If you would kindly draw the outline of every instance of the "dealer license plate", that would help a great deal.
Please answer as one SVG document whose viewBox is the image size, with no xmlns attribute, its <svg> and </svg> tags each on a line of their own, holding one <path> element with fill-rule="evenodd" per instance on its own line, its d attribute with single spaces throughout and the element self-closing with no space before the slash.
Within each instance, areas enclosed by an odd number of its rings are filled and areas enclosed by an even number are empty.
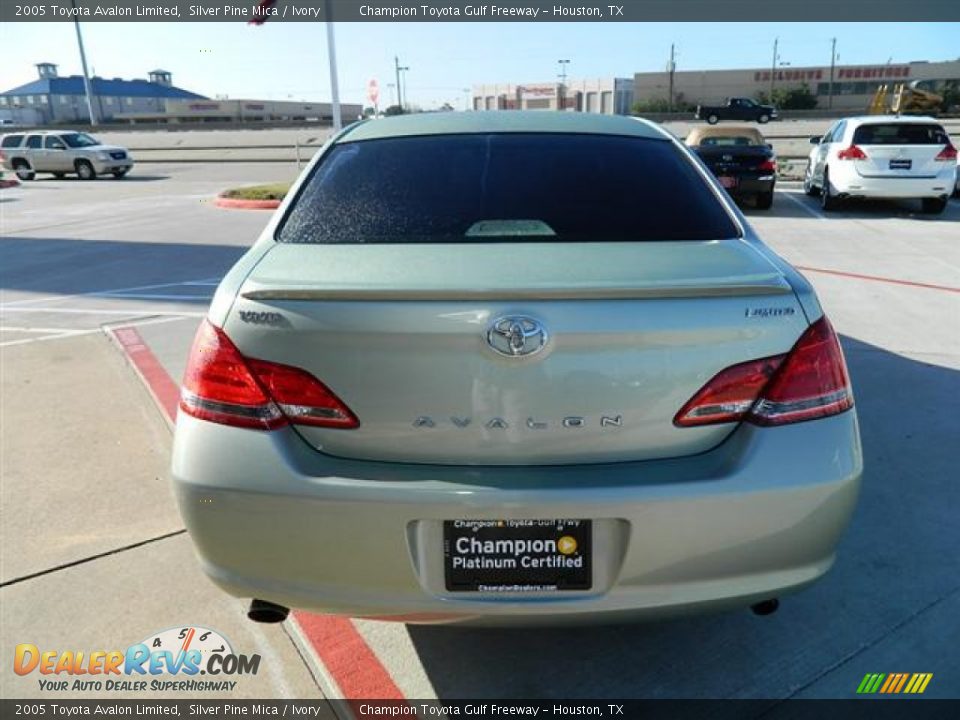
<svg viewBox="0 0 960 720">
<path fill-rule="evenodd" d="M 730 189 L 736 188 L 738 183 L 738 179 L 733 176 L 719 176 L 719 180 L 721 185 L 725 188 Z"/>
<path fill-rule="evenodd" d="M 910 170 L 912 167 L 912 159 L 891 159 L 889 162 L 889 168 L 892 170 Z"/>
<path fill-rule="evenodd" d="M 447 520 L 443 525 L 445 576 L 446 590 L 454 592 L 538 592 L 588 590 L 592 587 L 591 557 L 592 531 L 591 520 L 578 519 L 553 519 L 549 520 Z"/>
</svg>

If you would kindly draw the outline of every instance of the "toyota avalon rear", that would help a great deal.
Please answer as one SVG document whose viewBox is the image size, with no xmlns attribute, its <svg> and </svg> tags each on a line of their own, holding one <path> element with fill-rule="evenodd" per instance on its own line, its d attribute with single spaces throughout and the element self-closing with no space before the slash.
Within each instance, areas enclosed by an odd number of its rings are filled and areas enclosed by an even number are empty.
<svg viewBox="0 0 960 720">
<path fill-rule="evenodd" d="M 761 242 L 710 174 L 683 145 L 652 124 L 628 118 L 541 113 L 466 113 L 411 116 L 359 123 L 341 132 L 314 159 L 255 245 L 225 277 L 197 334 L 184 378 L 173 456 L 173 475 L 181 510 L 204 570 L 223 590 L 255 601 L 256 616 L 279 619 L 287 607 L 402 621 L 613 619 L 762 603 L 815 581 L 829 569 L 858 494 L 862 463 L 853 396 L 839 341 L 807 281 Z"/>
</svg>

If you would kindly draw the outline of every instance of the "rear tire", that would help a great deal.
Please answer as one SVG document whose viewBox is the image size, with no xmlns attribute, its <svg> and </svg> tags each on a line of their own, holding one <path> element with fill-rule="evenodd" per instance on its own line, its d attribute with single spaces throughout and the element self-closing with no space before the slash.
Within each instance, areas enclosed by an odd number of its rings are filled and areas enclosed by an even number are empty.
<svg viewBox="0 0 960 720">
<path fill-rule="evenodd" d="M 756 195 L 756 200 L 755 200 L 757 209 L 766 210 L 770 209 L 773 203 L 774 195 L 772 189 L 771 191 L 760 193 Z"/>
<path fill-rule="evenodd" d="M 31 168 L 27 161 L 20 159 L 13 161 L 12 168 L 20 181 L 29 181 L 35 179 L 35 173 Z"/>
<path fill-rule="evenodd" d="M 717 124 L 719 120 L 719 117 L 715 114 L 710 114 L 707 118 L 707 123 L 713 125 Z"/>
<path fill-rule="evenodd" d="M 941 214 L 945 209 L 947 205 L 947 198 L 922 198 L 922 209 L 924 214 Z"/>
<path fill-rule="evenodd" d="M 841 204 L 839 199 L 832 193 L 828 173 L 825 168 L 823 176 L 823 180 L 820 197 L 822 210 L 828 212 L 838 210 Z"/>
<path fill-rule="evenodd" d="M 96 172 L 90 162 L 85 160 L 77 160 L 75 164 L 76 172 L 81 180 L 92 180 L 96 179 Z"/>
<path fill-rule="evenodd" d="M 758 117 L 758 121 L 760 124 L 764 124 L 768 123 L 770 118 L 768 117 L 770 116 L 765 113 L 763 114 L 762 114 Z"/>
</svg>

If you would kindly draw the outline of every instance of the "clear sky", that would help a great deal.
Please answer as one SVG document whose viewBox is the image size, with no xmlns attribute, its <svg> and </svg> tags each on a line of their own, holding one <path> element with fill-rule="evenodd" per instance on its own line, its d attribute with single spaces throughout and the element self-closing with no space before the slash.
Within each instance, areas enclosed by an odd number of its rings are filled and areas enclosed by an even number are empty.
<svg viewBox="0 0 960 720">
<path fill-rule="evenodd" d="M 633 72 L 665 70 L 672 42 L 677 44 L 677 70 L 769 67 L 775 38 L 779 38 L 780 61 L 796 66 L 830 64 L 830 39 L 836 36 L 840 64 L 879 64 L 920 60 L 939 61 L 960 59 L 960 23 L 521 23 L 398 23 L 337 23 L 336 32 L 341 99 L 345 102 L 363 102 L 367 80 L 377 78 L 381 88 L 381 107 L 390 103 L 394 55 L 410 68 L 405 80 L 408 100 L 427 109 L 447 102 L 462 109 L 469 86 L 481 83 L 554 81 L 560 59 L 569 59 L 568 77 L 632 76 Z M 330 92 L 325 29 L 322 23 L 268 23 L 260 27 L 234 23 L 81 23 L 90 67 L 102 77 L 143 77 L 156 67 L 172 72 L 175 85 L 212 97 L 328 101 Z M 2 32 L 3 57 L 0 63 L 0 90 L 7 90 L 36 78 L 35 62 L 59 63 L 61 75 L 80 74 L 80 63 L 72 22 L 8 24 Z"/>
</svg>

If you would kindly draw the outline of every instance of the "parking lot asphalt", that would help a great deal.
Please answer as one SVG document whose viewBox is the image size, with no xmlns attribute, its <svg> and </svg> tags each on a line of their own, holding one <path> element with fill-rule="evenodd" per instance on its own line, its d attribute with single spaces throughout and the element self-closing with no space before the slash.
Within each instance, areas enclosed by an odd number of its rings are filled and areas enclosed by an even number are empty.
<svg viewBox="0 0 960 720">
<path fill-rule="evenodd" d="M 242 617 L 245 603 L 224 596 L 200 576 L 163 475 L 170 440 L 163 414 L 114 340 L 119 328 L 135 328 L 136 338 L 173 382 L 180 378 L 192 334 L 219 278 L 259 233 L 269 213 L 217 209 L 209 201 L 223 187 L 289 179 L 296 170 L 290 163 L 151 165 L 122 181 L 43 180 L 0 192 L 0 347 L 3 528 L 0 532 L 0 653 L 9 659 L 16 643 L 33 642 L 54 647 L 124 647 L 158 630 L 187 623 L 219 629 L 245 651 L 269 654 L 271 670 L 239 684 L 246 696 L 382 695 L 389 691 L 413 698 L 502 697 L 729 698 L 851 697 L 867 672 L 933 672 L 926 697 L 960 697 L 960 658 L 954 649 L 960 626 L 960 555 L 956 554 L 960 406 L 960 202 L 953 199 L 943 216 L 924 216 L 912 203 L 868 203 L 826 216 L 797 187 L 781 185 L 771 211 L 746 210 L 749 219 L 768 243 L 807 274 L 841 337 L 853 379 L 864 444 L 865 474 L 861 500 L 833 570 L 811 589 L 784 599 L 778 613 L 761 619 L 745 611 L 618 627 L 503 629 L 421 626 L 304 617 L 281 628 L 250 625 Z M 15 676 L 8 661 L 0 665 L 0 696 L 39 696 L 36 679 Z"/>
</svg>

